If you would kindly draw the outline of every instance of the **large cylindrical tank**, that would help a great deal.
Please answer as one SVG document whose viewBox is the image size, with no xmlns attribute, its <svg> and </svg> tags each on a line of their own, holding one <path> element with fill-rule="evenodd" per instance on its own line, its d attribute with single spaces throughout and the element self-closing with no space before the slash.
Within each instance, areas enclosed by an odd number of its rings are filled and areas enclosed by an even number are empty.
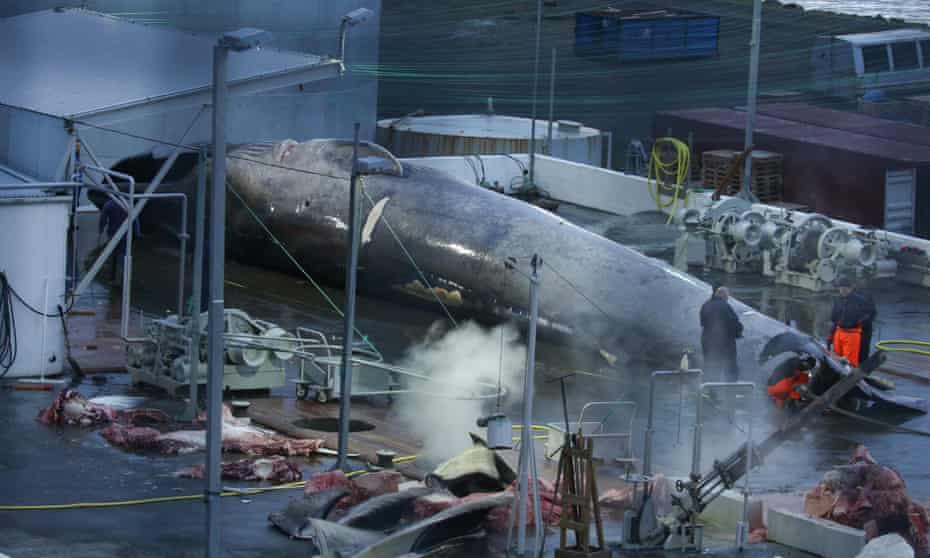
<svg viewBox="0 0 930 558">
<path fill-rule="evenodd" d="M 25 189 L 23 194 L 13 196 L 0 192 L 0 239 L 0 270 L 5 272 L 10 286 L 33 308 L 53 317 L 41 316 L 25 307 L 15 296 L 11 297 L 14 312 L 17 353 L 15 361 L 6 374 L 6 378 L 61 374 L 65 357 L 64 337 L 61 319 L 57 315 L 59 304 L 64 307 L 67 227 L 71 196 L 30 195 Z"/>
<path fill-rule="evenodd" d="M 385 119 L 378 122 L 377 141 L 399 157 L 472 155 L 477 154 L 511 154 L 528 152 L 532 119 L 500 115 L 459 115 L 414 116 L 397 119 Z M 602 147 L 603 135 L 600 130 L 584 126 L 580 123 L 562 120 L 553 123 L 551 155 L 558 158 L 601 167 L 603 160 Z M 548 121 L 536 119 L 536 152 L 546 153 Z"/>
</svg>

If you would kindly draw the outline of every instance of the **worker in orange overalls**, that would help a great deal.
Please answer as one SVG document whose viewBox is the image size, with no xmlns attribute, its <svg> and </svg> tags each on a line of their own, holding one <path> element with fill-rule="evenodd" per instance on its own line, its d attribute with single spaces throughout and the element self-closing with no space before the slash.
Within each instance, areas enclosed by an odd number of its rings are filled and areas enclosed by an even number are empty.
<svg viewBox="0 0 930 558">
<path fill-rule="evenodd" d="M 785 408 L 786 403 L 792 406 L 799 405 L 804 398 L 806 387 L 809 383 L 811 371 L 816 367 L 817 361 L 813 356 L 804 354 L 799 357 L 793 357 L 777 366 L 769 378 L 767 384 L 767 392 L 773 399 L 779 409 Z"/>
<path fill-rule="evenodd" d="M 840 296 L 834 303 L 831 315 L 832 328 L 828 343 L 836 354 L 844 358 L 853 366 L 858 367 L 860 362 L 863 326 L 873 320 L 876 314 L 874 303 L 853 290 L 853 282 L 844 276 L 837 280 L 837 285 Z"/>
</svg>

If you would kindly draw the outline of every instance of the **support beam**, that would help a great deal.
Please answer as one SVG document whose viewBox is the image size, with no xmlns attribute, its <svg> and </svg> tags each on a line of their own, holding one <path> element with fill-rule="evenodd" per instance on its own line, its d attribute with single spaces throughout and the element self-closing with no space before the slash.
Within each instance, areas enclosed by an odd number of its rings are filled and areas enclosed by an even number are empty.
<svg viewBox="0 0 930 558">
<path fill-rule="evenodd" d="M 213 151 L 210 224 L 210 301 L 208 323 L 209 344 L 207 390 L 207 454 L 206 458 L 207 544 L 207 558 L 220 558 L 223 553 L 220 539 L 221 489 L 222 402 L 224 377 L 224 331 L 225 327 L 224 284 L 226 191 L 225 181 L 226 143 L 227 62 L 229 50 L 220 43 L 214 47 L 213 79 Z"/>
</svg>

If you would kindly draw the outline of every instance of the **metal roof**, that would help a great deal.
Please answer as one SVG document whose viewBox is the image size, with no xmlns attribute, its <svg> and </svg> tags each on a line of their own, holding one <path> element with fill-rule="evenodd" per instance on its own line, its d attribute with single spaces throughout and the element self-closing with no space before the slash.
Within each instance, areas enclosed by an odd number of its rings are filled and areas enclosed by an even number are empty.
<svg viewBox="0 0 930 558">
<path fill-rule="evenodd" d="M 908 29 L 898 29 L 867 33 L 862 33 L 838 35 L 834 38 L 858 45 L 884 44 L 894 42 L 920 40 L 930 39 L 930 32 L 923 29 L 910 28 Z"/>
<path fill-rule="evenodd" d="M 82 119 L 144 105 L 151 106 L 182 98 L 188 106 L 208 102 L 212 75 L 212 56 L 216 37 L 196 35 L 167 27 L 144 25 L 81 9 L 54 9 L 0 19 L 0 102 L 60 116 Z M 228 70 L 230 93 L 249 93 L 338 76 L 339 62 L 317 56 L 267 49 L 230 54 Z"/>
<path fill-rule="evenodd" d="M 805 144 L 816 145 L 909 165 L 930 163 L 930 147 L 872 136 L 859 133 L 792 120 L 759 114 L 755 131 L 760 145 L 764 145 L 766 136 Z M 663 116 L 670 117 L 742 132 L 746 124 L 746 115 L 744 111 L 726 108 L 702 108 L 658 112 L 656 117 Z"/>
<path fill-rule="evenodd" d="M 863 114 L 820 107 L 804 103 L 773 103 L 759 105 L 758 112 L 767 116 L 831 128 L 908 144 L 930 146 L 930 128 L 914 124 L 883 119 Z"/>
<path fill-rule="evenodd" d="M 378 122 L 379 128 L 392 128 L 398 131 L 461 137 L 475 137 L 499 139 L 529 139 L 531 134 L 531 125 L 532 119 L 512 116 L 470 114 L 472 115 L 445 115 L 410 117 L 398 119 L 385 119 Z M 553 139 L 570 139 L 601 134 L 599 130 L 566 121 L 553 122 Z M 536 119 L 536 134 L 537 140 L 545 139 L 549 120 Z"/>
</svg>

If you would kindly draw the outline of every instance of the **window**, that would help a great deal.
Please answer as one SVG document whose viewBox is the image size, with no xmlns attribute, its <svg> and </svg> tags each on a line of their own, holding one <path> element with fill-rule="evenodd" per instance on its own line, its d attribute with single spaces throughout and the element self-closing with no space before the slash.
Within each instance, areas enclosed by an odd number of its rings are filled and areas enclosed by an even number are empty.
<svg viewBox="0 0 930 558">
<path fill-rule="evenodd" d="M 930 68 L 930 40 L 921 40 L 920 43 L 923 59 L 923 66 L 926 68 Z"/>
<path fill-rule="evenodd" d="M 917 42 L 900 42 L 891 44 L 893 58 L 893 62 L 895 70 L 907 70 L 919 68 L 919 61 L 917 51 Z"/>
<path fill-rule="evenodd" d="M 863 46 L 861 50 L 864 64 L 864 69 L 865 73 L 870 73 L 885 72 L 890 70 L 887 52 L 886 45 L 872 45 L 870 46 Z"/>
</svg>

